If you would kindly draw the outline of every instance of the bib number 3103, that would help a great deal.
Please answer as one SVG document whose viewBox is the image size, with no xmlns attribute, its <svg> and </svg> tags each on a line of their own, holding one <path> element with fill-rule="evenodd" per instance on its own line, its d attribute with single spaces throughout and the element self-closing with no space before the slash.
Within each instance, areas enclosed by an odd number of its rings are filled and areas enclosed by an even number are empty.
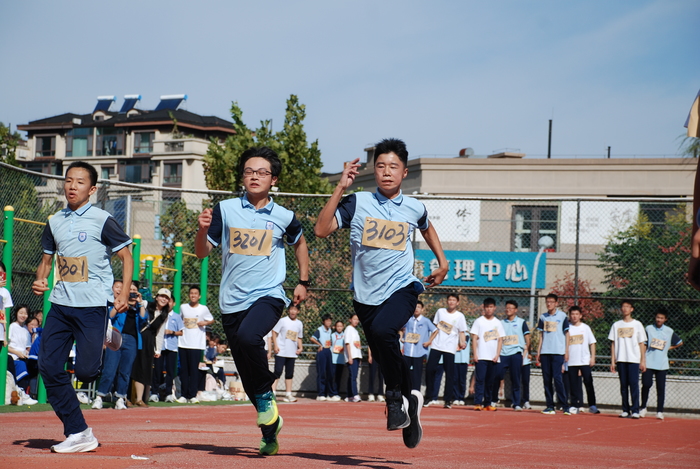
<svg viewBox="0 0 700 469">
<path fill-rule="evenodd" d="M 272 230 L 234 228 L 230 228 L 230 253 L 253 256 L 270 256 L 273 234 Z"/>
<path fill-rule="evenodd" d="M 362 245 L 370 247 L 395 250 L 400 251 L 405 251 L 408 232 L 408 223 L 378 219 L 370 217 L 366 217 L 362 237 Z"/>
</svg>

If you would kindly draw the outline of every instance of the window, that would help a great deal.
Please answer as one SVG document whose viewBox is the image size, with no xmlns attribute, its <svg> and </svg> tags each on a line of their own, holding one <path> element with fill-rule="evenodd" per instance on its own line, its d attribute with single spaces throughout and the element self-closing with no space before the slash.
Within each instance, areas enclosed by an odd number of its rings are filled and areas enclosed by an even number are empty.
<svg viewBox="0 0 700 469">
<path fill-rule="evenodd" d="M 149 161 L 141 162 L 121 161 L 119 167 L 119 177 L 120 181 L 132 183 L 150 183 L 153 166 Z"/>
<path fill-rule="evenodd" d="M 36 136 L 36 142 L 35 157 L 55 157 L 55 148 L 56 136 Z"/>
<path fill-rule="evenodd" d="M 104 179 L 110 179 L 111 175 L 115 174 L 114 173 L 114 167 L 112 166 L 102 166 L 101 169 L 101 178 Z"/>
<path fill-rule="evenodd" d="M 58 175 L 62 175 L 62 162 L 31 162 L 24 165 L 25 169 L 36 172 L 44 174 Z M 47 186 L 47 179 L 43 177 L 39 176 L 30 175 L 29 177 L 34 181 L 35 186 Z"/>
<path fill-rule="evenodd" d="M 648 222 L 652 227 L 652 233 L 659 234 L 664 228 L 669 217 L 675 216 L 683 216 L 685 212 L 684 206 L 677 203 L 651 202 L 640 202 L 640 212 L 646 216 Z"/>
<path fill-rule="evenodd" d="M 152 153 L 153 149 L 153 141 L 155 137 L 155 132 L 139 132 L 134 134 L 134 154 L 144 153 L 148 154 Z"/>
<path fill-rule="evenodd" d="M 66 157 L 78 157 L 93 156 L 93 128 L 76 128 L 68 131 L 66 135 Z"/>
<path fill-rule="evenodd" d="M 122 129 L 106 128 L 97 128 L 96 156 L 105 156 L 124 155 L 124 134 Z"/>
<path fill-rule="evenodd" d="M 166 163 L 164 165 L 163 184 L 181 184 L 182 180 L 182 163 Z"/>
<path fill-rule="evenodd" d="M 546 235 L 551 237 L 554 241 L 554 245 L 546 251 L 555 252 L 557 249 L 558 215 L 559 209 L 555 206 L 537 206 L 521 207 L 515 206 L 513 210 L 512 233 L 512 250 L 516 252 L 535 252 L 539 250 L 538 241 L 541 237 Z"/>
</svg>

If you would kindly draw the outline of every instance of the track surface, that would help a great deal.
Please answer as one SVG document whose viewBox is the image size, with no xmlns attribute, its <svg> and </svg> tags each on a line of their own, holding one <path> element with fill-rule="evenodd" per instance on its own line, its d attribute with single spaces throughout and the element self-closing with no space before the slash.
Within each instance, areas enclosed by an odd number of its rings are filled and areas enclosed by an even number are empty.
<svg viewBox="0 0 700 469">
<path fill-rule="evenodd" d="M 604 468 L 631 467 L 700 468 L 700 419 L 667 418 L 663 422 L 649 417 L 639 420 L 621 419 L 615 414 L 543 415 L 536 411 L 514 412 L 506 408 L 495 412 L 475 412 L 469 407 L 442 408 L 431 407 L 422 410 L 424 437 L 417 449 L 409 450 L 403 446 L 401 432 L 386 432 L 383 403 L 331 403 L 302 399 L 295 403 L 278 405 L 286 423 L 280 435 L 280 454 L 263 458 L 256 453 L 261 434 L 255 425 L 254 411 L 251 405 L 159 407 L 118 411 L 111 409 L 85 410 L 86 419 L 101 443 L 95 452 L 75 454 L 52 454 L 49 446 L 63 440 L 62 427 L 52 412 L 10 413 L 0 415 L 0 468 L 107 468 L 150 467 L 175 468 L 262 467 L 313 469 L 352 466 L 375 468 L 486 468 L 561 467 Z M 149 459 L 133 460 L 132 455 Z"/>
</svg>

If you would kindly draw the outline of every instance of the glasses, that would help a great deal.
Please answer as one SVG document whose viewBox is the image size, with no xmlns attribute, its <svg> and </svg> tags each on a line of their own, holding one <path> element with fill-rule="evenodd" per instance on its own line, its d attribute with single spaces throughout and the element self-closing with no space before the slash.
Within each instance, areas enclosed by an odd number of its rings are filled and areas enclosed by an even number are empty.
<svg viewBox="0 0 700 469">
<path fill-rule="evenodd" d="M 252 177 L 255 173 L 256 176 L 260 178 L 264 178 L 269 176 L 272 174 L 270 171 L 263 169 L 254 170 L 249 168 L 246 168 L 243 172 L 243 176 L 247 178 L 248 178 Z"/>
</svg>

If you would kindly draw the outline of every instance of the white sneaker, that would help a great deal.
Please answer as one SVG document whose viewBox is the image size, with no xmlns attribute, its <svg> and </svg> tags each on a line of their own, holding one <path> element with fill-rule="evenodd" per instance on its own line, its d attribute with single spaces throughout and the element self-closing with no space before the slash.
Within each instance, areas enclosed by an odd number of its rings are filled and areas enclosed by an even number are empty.
<svg viewBox="0 0 700 469">
<path fill-rule="evenodd" d="M 317 396 L 316 400 L 319 401 L 326 401 L 328 397 L 324 396 L 318 395 L 320 396 Z"/>
<path fill-rule="evenodd" d="M 159 402 L 159 396 L 156 394 L 151 394 L 148 401 L 151 402 Z"/>
<path fill-rule="evenodd" d="M 438 401 L 436 400 L 432 400 L 427 402 L 422 406 L 427 407 L 434 405 L 438 405 Z"/>
<path fill-rule="evenodd" d="M 183 395 L 175 400 L 175 402 L 179 403 L 184 404 L 188 402 L 187 397 L 186 399 Z"/>
<path fill-rule="evenodd" d="M 102 409 L 103 407 L 102 397 L 101 396 L 97 396 L 94 401 L 92 407 L 92 409 Z"/>
<path fill-rule="evenodd" d="M 76 396 L 81 404 L 89 405 L 91 402 L 91 401 L 87 395 L 87 394 L 83 392 L 79 392 Z"/>
<path fill-rule="evenodd" d="M 628 418 L 630 414 L 627 412 L 623 412 L 618 416 L 621 418 Z"/>
<path fill-rule="evenodd" d="M 640 418 L 640 414 L 638 413 L 632 413 L 631 418 L 635 419 L 639 419 Z"/>
<path fill-rule="evenodd" d="M 579 413 L 579 409 L 575 407 L 571 407 L 569 410 L 569 412 L 571 415 L 575 415 Z"/>
<path fill-rule="evenodd" d="M 172 403 L 176 401 L 176 399 L 174 395 L 172 394 L 168 394 L 170 395 L 166 396 L 165 401 L 166 402 Z"/>
<path fill-rule="evenodd" d="M 25 391 L 20 389 L 20 396 L 22 404 L 23 405 L 32 405 L 39 404 L 37 400 L 31 398 Z"/>
<path fill-rule="evenodd" d="M 361 402 L 361 397 L 358 395 L 356 395 L 352 398 L 351 402 Z"/>
<path fill-rule="evenodd" d="M 189 403 L 192 404 L 197 404 L 201 402 L 195 397 L 194 397 L 190 399 L 189 398 Z"/>
<path fill-rule="evenodd" d="M 328 401 L 337 402 L 341 401 L 342 400 L 340 396 L 338 394 L 327 399 Z"/>
<path fill-rule="evenodd" d="M 61 443 L 51 447 L 52 452 L 59 453 L 70 453 L 91 451 L 97 448 L 98 444 L 98 440 L 94 436 L 91 428 L 87 428 L 86 430 L 80 433 L 72 434 L 67 437 L 66 440 Z"/>
<path fill-rule="evenodd" d="M 283 402 L 295 402 L 298 400 L 291 394 L 286 394 L 283 400 L 285 401 Z"/>
<path fill-rule="evenodd" d="M 645 408 L 641 409 L 640 408 L 639 414 L 641 418 L 647 417 L 646 416 L 647 412 L 647 409 Z"/>
<path fill-rule="evenodd" d="M 385 396 L 380 394 L 380 395 L 377 396 L 377 401 L 380 402 L 385 402 Z"/>
<path fill-rule="evenodd" d="M 663 412 L 657 412 L 656 417 L 657 419 L 664 420 L 664 416 Z"/>
<path fill-rule="evenodd" d="M 127 409 L 124 399 L 120 397 L 116 402 L 116 403 L 114 408 L 117 410 L 123 410 Z"/>
<path fill-rule="evenodd" d="M 368 397 L 368 402 L 375 402 L 375 398 L 374 394 L 369 394 Z"/>
<path fill-rule="evenodd" d="M 524 408 L 522 409 L 530 410 L 532 408 L 530 403 L 528 402 L 530 401 L 528 401 L 524 403 L 522 407 Z"/>
</svg>

